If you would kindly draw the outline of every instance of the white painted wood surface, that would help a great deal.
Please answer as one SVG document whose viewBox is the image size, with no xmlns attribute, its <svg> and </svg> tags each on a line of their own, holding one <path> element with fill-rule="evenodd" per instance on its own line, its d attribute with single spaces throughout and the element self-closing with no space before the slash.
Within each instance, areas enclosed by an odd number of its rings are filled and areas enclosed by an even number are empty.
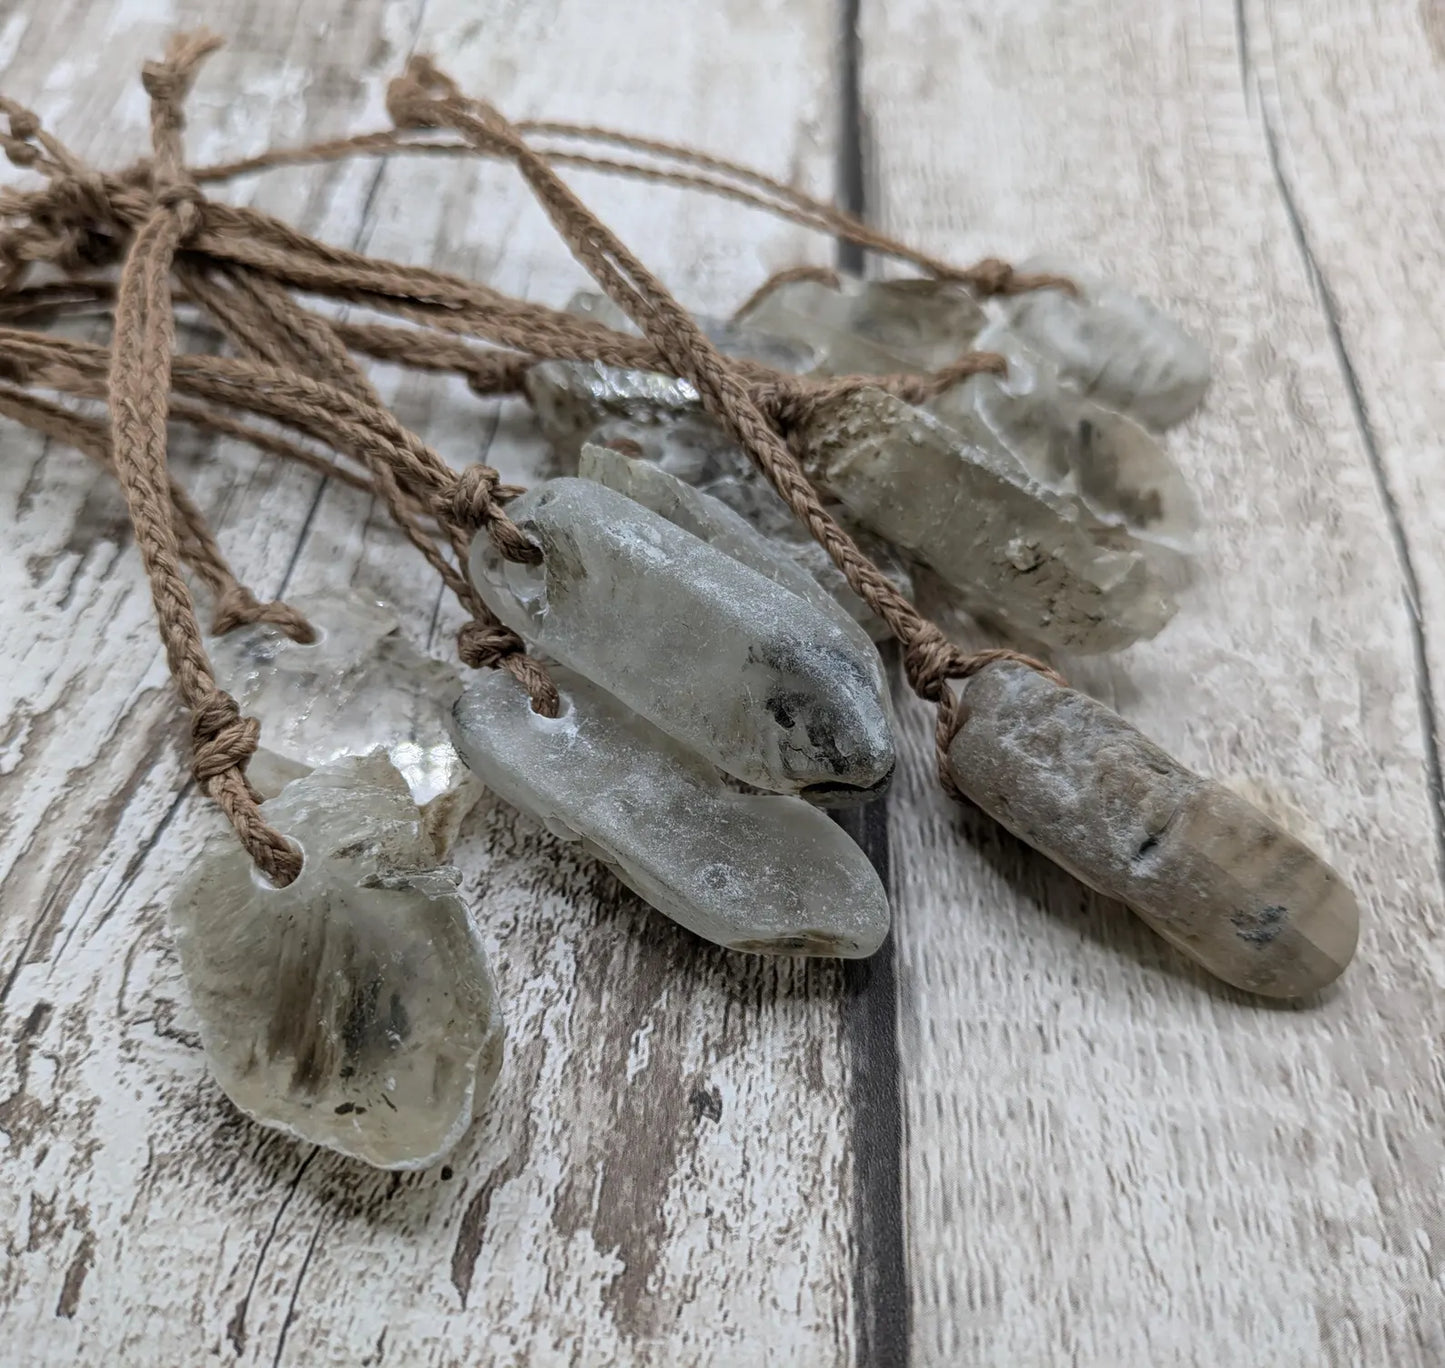
<svg viewBox="0 0 1445 1368">
<path fill-rule="evenodd" d="M 1131 919 L 935 792 L 924 710 L 905 708 L 907 762 L 886 823 L 899 934 L 871 972 L 730 957 L 696 943 L 498 804 L 478 813 L 458 854 L 488 930 L 509 1014 L 510 1050 L 494 1108 L 442 1170 L 396 1179 L 269 1137 L 236 1116 L 207 1077 L 163 916 L 168 889 L 212 815 L 183 783 L 183 738 L 118 496 L 76 455 L 0 429 L 0 571 L 7 650 L 0 704 L 0 1362 L 23 1364 L 1123 1364 L 1435 1365 L 1445 1361 L 1445 1174 L 1439 769 L 1431 720 L 1445 688 L 1441 146 L 1445 13 L 1433 0 L 1203 0 L 1198 4 L 862 0 L 856 55 L 869 216 L 953 260 L 1054 248 L 1133 280 L 1212 340 L 1220 377 L 1203 416 L 1171 440 L 1195 477 L 1214 539 L 1202 584 L 1158 642 L 1071 671 L 1185 759 L 1221 775 L 1252 776 L 1303 807 L 1362 896 L 1367 920 L 1358 963 L 1322 1002 L 1282 1011 L 1215 987 Z M 515 0 L 208 4 L 182 0 L 14 0 L 0 9 L 0 84 L 96 163 L 121 164 L 144 149 L 146 108 L 134 73 L 173 28 L 205 20 L 230 36 L 193 98 L 190 149 L 197 160 L 381 124 L 384 82 L 417 47 L 513 114 L 578 118 L 691 141 L 828 194 L 834 185 L 847 61 L 834 0 L 746 0 L 710 7 Z M 556 303 L 582 280 L 525 194 L 502 167 L 401 162 L 277 173 L 236 190 L 328 239 L 454 269 Z M 359 497 L 227 446 L 189 443 L 174 454 L 243 576 L 267 594 L 357 583 L 402 605 L 419 638 L 441 653 L 455 624 L 425 568 Z M 831 256 L 831 245 L 733 206 L 578 176 L 579 189 L 690 305 L 725 310 L 773 268 Z M 453 387 L 380 374 L 401 414 L 459 465 L 482 454 L 522 478 L 542 459 L 523 422 Z"/>
<path fill-rule="evenodd" d="M 914 822 L 896 824 L 907 1214 L 915 1358 L 926 1363 L 1434 1364 L 1445 1360 L 1440 1041 L 1445 1020 L 1437 825 L 1406 592 L 1383 492 L 1440 485 L 1439 429 L 1413 450 L 1397 424 L 1440 398 L 1420 385 L 1376 415 L 1379 468 L 1356 416 L 1327 302 L 1294 231 L 1288 187 L 1275 172 L 1254 58 L 1230 4 L 1022 5 L 1000 23 L 992 5 L 911 0 L 865 9 L 863 89 L 875 159 L 874 214 L 887 226 L 955 256 L 1057 249 L 1128 276 L 1211 339 L 1219 376 L 1206 412 L 1174 441 L 1201 496 L 1213 546 L 1200 587 L 1157 641 L 1072 673 L 1186 760 L 1210 772 L 1263 779 L 1302 806 L 1363 898 L 1366 922 L 1357 965 L 1316 1005 L 1280 1011 L 1216 987 L 1135 922 L 926 789 L 924 727 L 915 729 Z M 1404 371 L 1441 369 L 1439 322 L 1419 320 L 1441 279 L 1432 262 L 1380 243 L 1321 174 L 1312 211 L 1354 255 L 1359 326 L 1339 322 L 1344 349 L 1397 339 Z M 1403 6 L 1379 5 L 1380 18 L 1323 23 L 1317 6 L 1276 4 L 1268 20 L 1285 32 L 1311 32 L 1315 46 L 1290 60 L 1289 79 L 1311 92 L 1320 130 L 1384 116 L 1369 135 L 1388 145 L 1394 127 L 1366 94 L 1396 82 L 1374 43 L 1383 25 L 1411 22 Z M 1418 506 L 1402 519 L 1412 553 L 1438 580 L 1442 547 Z M 1423 613 L 1421 630 L 1438 634 L 1442 616 Z M 1429 171 L 1408 193 L 1430 197 Z M 1431 51 L 1417 27 L 1415 63 Z"/>
</svg>

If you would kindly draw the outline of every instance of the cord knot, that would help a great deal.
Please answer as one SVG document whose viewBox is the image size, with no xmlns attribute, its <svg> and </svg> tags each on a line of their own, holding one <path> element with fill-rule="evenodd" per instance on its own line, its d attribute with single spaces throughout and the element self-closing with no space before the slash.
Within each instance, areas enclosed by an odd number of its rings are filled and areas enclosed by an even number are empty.
<svg viewBox="0 0 1445 1368">
<path fill-rule="evenodd" d="M 19 169 L 29 169 L 35 166 L 40 159 L 40 151 L 30 143 L 17 139 L 8 138 L 2 139 L 5 153 L 8 160 Z"/>
<path fill-rule="evenodd" d="M 488 523 L 498 507 L 497 492 L 500 480 L 499 474 L 494 468 L 477 462 L 461 471 L 449 500 L 449 513 L 464 528 L 473 531 Z"/>
<path fill-rule="evenodd" d="M 260 724 L 256 719 L 241 716 L 237 703 L 229 693 L 218 690 L 194 710 L 192 717 L 193 775 L 202 786 L 234 768 L 242 771 L 259 743 Z"/>
<path fill-rule="evenodd" d="M 517 493 L 513 486 L 501 485 L 498 471 L 479 463 L 465 468 L 457 477 L 457 483 L 445 501 L 445 515 L 468 533 L 485 527 L 494 544 L 506 559 L 525 564 L 539 564 L 542 559 L 541 548 L 505 513 L 501 500 Z"/>
<path fill-rule="evenodd" d="M 947 640 L 936 626 L 925 622 L 906 644 L 903 661 L 906 674 L 912 688 L 920 697 L 937 703 L 942 694 L 945 680 L 956 675 L 966 659 L 957 646 Z"/>
<path fill-rule="evenodd" d="M 1009 262 L 996 258 L 987 258 L 973 265 L 965 274 L 968 282 L 972 284 L 982 293 L 988 295 L 999 295 L 1011 293 L 1015 274 L 1014 268 Z"/>
<path fill-rule="evenodd" d="M 160 207 L 179 210 L 186 206 L 196 207 L 203 201 L 203 195 L 197 186 L 191 182 L 182 180 L 165 185 L 156 193 L 155 202 Z"/>
<path fill-rule="evenodd" d="M 184 96 L 190 82 L 169 62 L 148 61 L 143 64 L 141 72 L 141 83 L 147 95 L 153 100 L 168 103 L 176 103 Z"/>
<path fill-rule="evenodd" d="M 518 634 L 499 623 L 488 622 L 473 618 L 463 624 L 457 634 L 458 655 L 464 664 L 473 669 L 496 668 L 510 655 L 523 650 L 524 643 Z"/>
<path fill-rule="evenodd" d="M 297 644 L 311 644 L 318 638 L 315 629 L 299 611 L 280 600 L 261 602 L 244 585 L 234 584 L 218 597 L 212 621 L 212 634 L 220 636 L 242 626 L 263 622 L 276 627 Z"/>
<path fill-rule="evenodd" d="M 42 129 L 41 121 L 32 111 L 19 107 L 13 107 L 8 112 L 9 133 L 17 139 L 26 140 L 35 138 Z"/>
<path fill-rule="evenodd" d="M 418 54 L 410 58 L 402 74 L 388 84 L 385 103 L 388 115 L 397 128 L 422 128 L 444 126 L 434 107 L 438 100 L 459 97 L 459 87 L 426 56 Z"/>
</svg>

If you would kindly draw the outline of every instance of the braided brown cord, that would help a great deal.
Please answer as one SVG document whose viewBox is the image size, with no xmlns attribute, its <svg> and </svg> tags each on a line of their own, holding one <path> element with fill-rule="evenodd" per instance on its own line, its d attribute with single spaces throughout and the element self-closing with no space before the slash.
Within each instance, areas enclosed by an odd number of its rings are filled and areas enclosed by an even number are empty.
<svg viewBox="0 0 1445 1368">
<path fill-rule="evenodd" d="M 964 679 L 995 659 L 1017 659 L 1057 680 L 1047 666 L 1011 650 L 963 653 L 901 596 L 828 514 L 784 439 L 820 406 L 869 385 L 918 404 L 972 374 L 1004 372 L 1003 357 L 973 352 L 933 374 L 804 378 L 721 356 L 667 291 L 556 175 L 554 165 L 579 166 L 721 194 L 991 294 L 1072 285 L 1061 277 L 1020 275 L 998 260 L 959 270 L 887 237 L 834 207 L 750 169 L 685 147 L 585 125 L 509 122 L 485 102 L 469 99 L 426 59 L 415 59 L 387 94 L 396 128 L 188 172 L 181 158 L 182 103 L 213 37 L 180 37 L 142 76 L 151 101 L 152 159 L 117 175 L 87 168 L 22 107 L 0 99 L 0 151 L 46 179 L 40 190 L 0 190 L 0 369 L 9 380 L 108 405 L 111 425 L 11 385 L 0 385 L 0 413 L 87 450 L 114 471 L 126 497 L 172 672 L 192 714 L 195 777 L 224 810 L 261 870 L 282 884 L 299 870 L 299 853 L 265 823 L 243 771 L 259 732 L 213 680 L 180 561 L 216 596 L 216 630 L 264 620 L 305 641 L 312 629 L 287 605 L 260 603 L 229 569 L 202 513 L 166 470 L 166 421 L 183 420 L 238 439 L 374 494 L 468 612 L 457 650 L 468 665 L 505 668 L 529 691 L 535 709 L 555 716 L 559 697 L 545 669 L 487 609 L 463 572 L 472 533 L 483 528 L 507 559 L 536 563 L 541 553 L 504 511 L 518 491 L 485 464 L 456 472 L 386 409 L 352 353 L 460 375 L 479 394 L 518 394 L 527 368 L 541 359 L 580 360 L 664 371 L 686 379 L 901 643 L 910 686 L 937 705 L 940 758 L 962 716 L 946 680 Z M 283 164 L 392 152 L 496 156 L 517 166 L 572 252 L 643 332 L 641 338 L 435 270 L 391 263 L 316 241 L 262 212 L 204 200 L 196 184 Z M 5 325 L 82 309 L 114 314 L 110 348 Z M 237 356 L 174 354 L 175 307 L 196 307 L 241 353 Z M 393 315 L 402 325 L 333 319 L 301 306 L 292 290 Z M 777 273 L 742 306 L 744 311 L 787 280 L 838 281 L 828 269 L 809 265 Z M 37 262 L 58 266 L 70 280 L 25 286 L 24 274 Z M 602 143 L 645 161 L 568 150 L 567 142 Z M 455 131 L 462 142 L 422 141 L 416 129 Z M 118 287 L 90 273 L 123 261 Z M 564 144 L 532 146 L 527 136 Z"/>
<path fill-rule="evenodd" d="M 935 277 L 964 281 L 985 294 L 1014 294 L 1042 288 L 1077 289 L 1068 276 L 1017 272 L 1007 263 L 991 258 L 963 269 L 922 252 L 878 230 L 829 203 L 739 163 L 678 144 L 628 134 L 593 125 L 533 120 L 514 123 L 517 133 L 602 143 L 674 160 L 692 171 L 548 148 L 537 149 L 540 156 L 551 162 L 700 190 L 743 203 L 890 258 L 911 264 Z M 198 179 L 223 180 L 280 166 L 322 162 L 364 153 L 387 154 L 453 155 L 478 152 L 499 155 L 469 142 L 412 141 L 403 128 L 323 141 L 292 149 L 274 149 L 257 156 L 197 170 Z"/>
<path fill-rule="evenodd" d="M 698 390 L 706 409 L 729 431 L 842 572 L 851 588 L 881 617 L 904 648 L 904 667 L 914 691 L 946 709 L 944 680 L 967 678 L 985 663 L 950 643 L 888 580 L 829 515 L 789 449 L 739 375 L 654 275 L 604 226 L 499 112 L 484 102 L 463 97 L 454 82 L 425 58 L 412 58 L 404 75 L 391 83 L 387 98 L 388 112 L 400 126 L 450 128 L 480 149 L 511 158 L 573 254 L 657 347 L 673 373 L 689 380 Z M 1009 656 L 1037 665 L 1032 658 L 1010 651 Z"/>
<path fill-rule="evenodd" d="M 198 783 L 222 808 L 258 867 L 276 883 L 289 883 L 300 872 L 301 854 L 262 818 L 258 796 L 245 777 L 245 767 L 258 742 L 259 724 L 241 717 L 235 701 L 216 686 L 202 643 L 191 594 L 178 565 L 179 548 L 166 469 L 166 422 L 174 328 L 167 277 L 176 249 L 196 223 L 196 188 L 185 181 L 181 160 L 181 102 L 201 61 L 218 43 L 203 33 L 173 40 L 164 62 L 146 65 L 142 80 L 151 99 L 155 206 L 127 253 L 115 301 L 116 337 L 110 365 L 111 459 L 127 503 L 173 677 L 192 714 L 193 772 Z"/>
<path fill-rule="evenodd" d="M 211 630 L 219 633 L 241 624 L 262 621 L 273 623 L 298 641 L 314 640 L 314 632 L 301 614 L 280 602 L 258 603 L 249 590 L 237 580 L 224 558 L 204 516 L 186 491 L 173 479 L 168 480 L 179 554 L 216 598 L 216 620 Z M 9 385 L 0 385 L 0 413 L 41 433 L 79 449 L 113 472 L 114 468 L 109 427 L 102 420 L 80 414 Z M 213 415 L 207 415 L 207 426 L 219 427 Z"/>
</svg>

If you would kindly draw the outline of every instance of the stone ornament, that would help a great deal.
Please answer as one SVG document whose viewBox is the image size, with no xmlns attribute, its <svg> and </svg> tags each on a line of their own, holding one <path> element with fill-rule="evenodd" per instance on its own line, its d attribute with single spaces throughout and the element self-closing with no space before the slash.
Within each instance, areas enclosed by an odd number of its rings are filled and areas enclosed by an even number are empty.
<svg viewBox="0 0 1445 1368">
<path fill-rule="evenodd" d="M 223 832 L 209 837 L 172 899 L 170 920 L 211 1068 L 228 1097 L 246 1114 L 276 1129 L 385 1169 L 425 1168 L 452 1148 L 485 1102 L 502 1061 L 502 1024 L 490 965 L 470 910 L 460 895 L 458 870 L 441 864 L 406 782 L 383 751 L 327 763 L 294 780 L 266 805 L 267 816 L 284 825 L 305 854 L 300 877 L 282 889 L 266 884 L 240 847 Z"/>
</svg>

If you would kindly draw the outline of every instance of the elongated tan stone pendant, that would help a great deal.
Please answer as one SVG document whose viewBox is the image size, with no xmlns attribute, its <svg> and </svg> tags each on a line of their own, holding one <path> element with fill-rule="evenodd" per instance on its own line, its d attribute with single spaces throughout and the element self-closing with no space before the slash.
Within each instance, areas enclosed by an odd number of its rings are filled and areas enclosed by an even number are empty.
<svg viewBox="0 0 1445 1368">
<path fill-rule="evenodd" d="M 1356 949 L 1360 913 L 1353 893 L 1331 867 L 1240 795 L 1187 769 L 1109 708 L 1014 661 L 988 665 L 965 684 L 960 704 L 963 720 L 948 750 L 949 771 L 959 788 L 993 818 L 1094 889 L 1128 904 L 1155 930 L 1222 980 L 1252 993 L 1293 999 L 1320 989 L 1340 975 Z"/>
</svg>

